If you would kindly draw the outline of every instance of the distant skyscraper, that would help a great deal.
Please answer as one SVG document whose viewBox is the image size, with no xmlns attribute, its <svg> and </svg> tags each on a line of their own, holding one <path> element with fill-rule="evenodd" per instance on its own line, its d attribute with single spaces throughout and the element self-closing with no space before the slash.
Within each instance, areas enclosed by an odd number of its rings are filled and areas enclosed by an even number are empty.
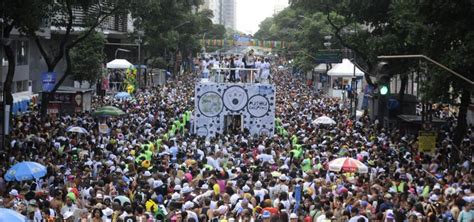
<svg viewBox="0 0 474 222">
<path fill-rule="evenodd" d="M 205 0 L 203 6 L 202 4 L 201 10 L 206 9 L 212 10 L 214 16 L 211 21 L 215 24 L 221 24 L 228 28 L 236 29 L 236 0 Z"/>
<path fill-rule="evenodd" d="M 222 24 L 227 28 L 236 29 L 236 0 L 221 0 L 222 2 L 222 11 L 221 9 L 223 19 L 223 23 L 220 24 Z"/>
</svg>

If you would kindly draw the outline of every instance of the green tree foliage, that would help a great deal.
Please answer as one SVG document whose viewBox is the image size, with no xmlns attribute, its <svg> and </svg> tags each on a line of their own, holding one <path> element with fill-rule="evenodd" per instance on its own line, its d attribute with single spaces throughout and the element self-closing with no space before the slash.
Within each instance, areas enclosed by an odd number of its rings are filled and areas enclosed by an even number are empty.
<svg viewBox="0 0 474 222">
<path fill-rule="evenodd" d="M 105 58 L 103 51 L 104 44 L 105 40 L 103 35 L 97 32 L 93 32 L 82 42 L 77 45 L 71 52 L 71 60 L 74 61 L 72 65 L 72 78 L 77 81 L 87 81 L 92 84 L 96 83 L 101 75 L 102 71 L 102 65 Z"/>
<path fill-rule="evenodd" d="M 358 62 L 372 73 L 377 60 L 376 55 L 424 54 L 436 60 L 467 77 L 473 80 L 473 69 L 474 35 L 471 22 L 474 21 L 474 7 L 472 1 L 467 0 L 453 1 L 436 0 L 432 1 L 406 1 L 384 0 L 377 1 L 365 0 L 356 1 L 334 0 L 291 0 L 291 7 L 310 12 L 320 11 L 325 13 L 333 29 L 333 33 L 342 45 L 353 50 L 357 54 Z M 424 93 L 424 102 L 438 102 L 447 101 L 454 104 L 459 97 L 460 101 L 458 119 L 454 137 L 454 143 L 459 146 L 466 133 L 466 115 L 473 87 L 461 79 L 429 64 L 429 71 L 423 83 Z M 400 74 L 402 78 L 402 86 L 407 73 L 418 67 L 418 60 L 390 60 L 391 69 L 394 74 Z M 353 32 L 348 31 L 355 26 L 363 27 Z M 330 13 L 340 15 L 342 19 L 335 19 Z M 369 83 L 371 78 L 366 78 Z"/>
<path fill-rule="evenodd" d="M 132 8 L 132 16 L 136 19 L 135 24 L 138 30 L 144 31 L 144 40 L 146 47 L 148 57 L 156 57 L 168 55 L 170 51 L 175 51 L 180 48 L 193 49 L 199 49 L 198 34 L 203 33 L 203 30 L 209 29 L 212 25 L 210 18 L 212 18 L 212 11 L 204 10 L 197 12 L 195 10 L 203 1 L 175 0 L 148 0 L 146 1 L 134 1 Z"/>
<path fill-rule="evenodd" d="M 13 98 L 11 93 L 13 80 L 15 72 L 15 63 L 16 65 L 13 43 L 10 38 L 11 31 L 15 29 L 19 30 L 23 35 L 28 27 L 33 27 L 36 31 L 40 31 L 40 27 L 45 17 L 49 16 L 49 5 L 52 1 L 44 0 L 46 1 L 24 0 L 2 0 L 0 7 L 0 13 L 3 19 L 2 26 L 3 30 L 1 30 L 2 36 L 1 35 L 2 40 L 0 43 L 5 56 L 8 62 L 8 66 L 7 75 L 5 79 L 3 90 L 6 100 L 5 99 L 6 104 L 13 105 Z"/>
</svg>

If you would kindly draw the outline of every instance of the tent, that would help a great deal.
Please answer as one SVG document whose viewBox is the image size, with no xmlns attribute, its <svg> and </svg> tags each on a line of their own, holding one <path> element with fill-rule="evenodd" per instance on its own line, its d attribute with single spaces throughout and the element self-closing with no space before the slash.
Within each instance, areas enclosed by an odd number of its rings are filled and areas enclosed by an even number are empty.
<svg viewBox="0 0 474 222">
<path fill-rule="evenodd" d="M 320 64 L 314 68 L 314 71 L 318 73 L 325 73 L 327 70 L 327 65 L 323 63 L 324 64 Z"/>
<path fill-rule="evenodd" d="M 128 61 L 124 59 L 115 59 L 106 64 L 106 68 L 111 69 L 127 69 L 134 66 L 133 65 L 133 64 Z"/>
<path fill-rule="evenodd" d="M 342 63 L 339 63 L 334 66 L 333 67 L 331 70 L 329 70 L 327 74 L 330 76 L 337 77 L 350 77 L 354 76 L 354 64 L 348 59 L 343 59 Z M 361 70 L 356 67 L 355 68 L 355 75 L 356 77 L 361 76 L 365 75 L 364 74 Z"/>
</svg>

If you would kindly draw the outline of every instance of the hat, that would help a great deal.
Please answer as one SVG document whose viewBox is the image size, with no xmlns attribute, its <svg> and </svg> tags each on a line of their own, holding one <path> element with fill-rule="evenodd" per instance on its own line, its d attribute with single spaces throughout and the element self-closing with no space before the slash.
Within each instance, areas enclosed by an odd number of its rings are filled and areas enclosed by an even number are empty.
<svg viewBox="0 0 474 222">
<path fill-rule="evenodd" d="M 178 184 L 174 186 L 174 190 L 176 191 L 180 191 L 181 190 L 181 186 Z"/>
<path fill-rule="evenodd" d="M 262 183 L 259 181 L 258 180 L 255 184 L 256 189 L 257 188 L 261 188 L 262 187 Z"/>
<path fill-rule="evenodd" d="M 181 192 L 184 194 L 184 193 L 188 193 L 192 192 L 193 189 L 191 187 L 187 186 L 183 188 Z"/>
<path fill-rule="evenodd" d="M 34 199 L 31 200 L 27 203 L 30 205 L 37 206 L 37 201 Z"/>
<path fill-rule="evenodd" d="M 289 178 L 287 176 L 283 174 L 284 175 L 282 175 L 278 178 L 283 181 L 285 181 Z"/>
<path fill-rule="evenodd" d="M 298 217 L 295 213 L 291 213 L 290 215 L 290 219 L 298 219 Z"/>
<path fill-rule="evenodd" d="M 143 175 L 143 176 L 148 177 L 149 177 L 153 174 L 151 174 L 150 171 L 145 171 Z"/>
<path fill-rule="evenodd" d="M 183 206 L 185 210 L 192 209 L 194 207 L 194 203 L 190 201 L 188 201 L 183 205 L 185 206 Z"/>
<path fill-rule="evenodd" d="M 19 195 L 18 190 L 14 189 L 13 189 L 8 193 L 13 196 L 18 196 Z"/>
<path fill-rule="evenodd" d="M 242 191 L 247 192 L 251 191 L 250 190 L 250 187 L 246 185 L 242 188 Z"/>
<path fill-rule="evenodd" d="M 262 217 L 263 218 L 270 218 L 271 217 L 271 213 L 270 212 L 265 210 L 264 212 L 263 210 Z"/>
<path fill-rule="evenodd" d="M 384 198 L 391 199 L 392 197 L 393 196 L 389 193 L 388 193 L 384 195 Z"/>
<path fill-rule="evenodd" d="M 172 196 L 172 198 L 170 199 L 175 200 L 179 200 L 181 196 L 180 195 L 179 193 L 173 193 Z"/>
<path fill-rule="evenodd" d="M 431 202 L 437 202 L 439 199 L 438 195 L 434 194 L 432 194 L 429 199 Z"/>
<path fill-rule="evenodd" d="M 203 184 L 201 187 L 202 190 L 206 190 L 209 189 L 209 185 L 207 184 Z"/>
</svg>

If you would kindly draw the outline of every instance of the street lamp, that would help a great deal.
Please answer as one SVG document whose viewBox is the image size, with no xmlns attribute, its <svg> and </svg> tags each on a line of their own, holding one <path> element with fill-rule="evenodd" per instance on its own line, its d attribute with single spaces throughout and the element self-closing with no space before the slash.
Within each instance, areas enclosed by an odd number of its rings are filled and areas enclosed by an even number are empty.
<svg viewBox="0 0 474 222">
<path fill-rule="evenodd" d="M 324 36 L 325 43 L 324 41 L 323 45 L 328 49 L 330 49 L 330 48 L 332 44 L 330 41 L 332 38 L 332 36 L 328 35 Z"/>
<path fill-rule="evenodd" d="M 117 55 L 119 51 L 126 52 L 130 52 L 130 50 L 125 49 L 121 48 L 117 48 L 115 52 L 115 59 L 117 59 Z"/>
</svg>

